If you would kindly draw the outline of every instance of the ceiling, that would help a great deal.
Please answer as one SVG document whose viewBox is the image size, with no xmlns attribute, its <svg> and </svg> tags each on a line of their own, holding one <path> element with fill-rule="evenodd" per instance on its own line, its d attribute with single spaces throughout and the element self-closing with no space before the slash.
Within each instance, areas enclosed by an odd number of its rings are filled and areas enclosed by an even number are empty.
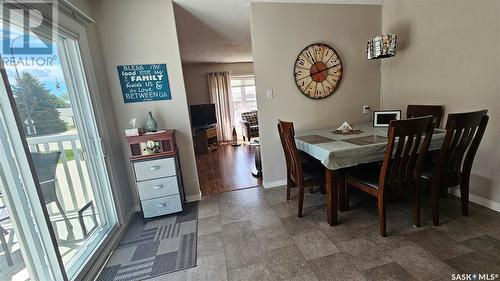
<svg viewBox="0 0 500 281">
<path fill-rule="evenodd" d="M 250 2 L 307 3 L 355 4 L 371 4 L 380 5 L 383 0 L 261 0 L 174 0 L 174 9 L 180 49 L 181 54 L 181 58 L 184 63 L 218 63 L 249 62 L 253 61 L 250 30 Z"/>
<path fill-rule="evenodd" d="M 174 6 L 175 16 L 181 54 L 181 58 L 183 62 L 221 62 L 225 63 L 236 62 L 248 62 L 252 61 L 252 52 L 250 30 L 250 1 L 240 0 L 225 1 L 205 0 L 177 0 Z"/>
</svg>

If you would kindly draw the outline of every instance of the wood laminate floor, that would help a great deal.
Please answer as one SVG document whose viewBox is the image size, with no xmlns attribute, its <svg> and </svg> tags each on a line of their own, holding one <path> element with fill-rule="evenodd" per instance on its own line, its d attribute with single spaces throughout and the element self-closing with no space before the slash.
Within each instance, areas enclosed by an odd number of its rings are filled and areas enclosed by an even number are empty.
<svg viewBox="0 0 500 281">
<path fill-rule="evenodd" d="M 255 147 L 244 144 L 237 147 L 229 145 L 220 145 L 217 150 L 196 156 L 198 174 L 202 195 L 212 194 L 248 188 L 252 187 L 261 186 L 261 178 L 257 179 L 252 176 L 251 172 L 255 165 Z"/>
</svg>

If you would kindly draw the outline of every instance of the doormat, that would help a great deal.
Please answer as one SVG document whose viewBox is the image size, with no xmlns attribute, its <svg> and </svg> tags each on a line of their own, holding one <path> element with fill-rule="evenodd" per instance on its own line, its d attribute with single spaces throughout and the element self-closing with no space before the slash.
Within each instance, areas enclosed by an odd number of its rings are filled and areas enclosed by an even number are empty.
<svg viewBox="0 0 500 281">
<path fill-rule="evenodd" d="M 186 216 L 181 213 L 174 215 L 158 218 L 143 224 L 142 213 L 136 213 L 133 220 L 122 239 L 97 279 L 99 281 L 133 281 L 142 280 L 163 275 L 196 266 L 197 242 L 197 202 L 186 204 Z"/>
</svg>

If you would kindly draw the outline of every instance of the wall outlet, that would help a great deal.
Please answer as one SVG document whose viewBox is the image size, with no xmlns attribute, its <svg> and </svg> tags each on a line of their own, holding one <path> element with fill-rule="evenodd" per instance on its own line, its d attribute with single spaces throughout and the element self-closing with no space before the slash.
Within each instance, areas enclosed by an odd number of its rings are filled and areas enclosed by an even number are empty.
<svg viewBox="0 0 500 281">
<path fill-rule="evenodd" d="M 272 99 L 273 97 L 273 91 L 272 89 L 268 89 L 267 91 L 266 89 L 266 96 L 268 99 Z"/>
<path fill-rule="evenodd" d="M 371 112 L 371 107 L 367 105 L 363 105 L 362 108 L 362 114 L 369 114 L 370 110 Z"/>
</svg>

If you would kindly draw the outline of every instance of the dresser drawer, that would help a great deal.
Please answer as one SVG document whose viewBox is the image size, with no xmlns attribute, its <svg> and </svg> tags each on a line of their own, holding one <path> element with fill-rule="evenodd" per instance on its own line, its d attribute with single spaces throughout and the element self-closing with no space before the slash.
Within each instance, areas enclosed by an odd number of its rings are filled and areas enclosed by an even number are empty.
<svg viewBox="0 0 500 281">
<path fill-rule="evenodd" d="M 177 177 L 173 177 L 161 178 L 159 179 L 137 182 L 137 185 L 140 196 L 140 200 L 144 200 L 161 197 L 178 194 L 179 193 Z"/>
<path fill-rule="evenodd" d="M 178 212 L 182 211 L 182 207 L 180 197 L 180 195 L 169 196 L 141 201 L 144 217 L 145 218 L 149 218 L 169 214 Z"/>
<path fill-rule="evenodd" d="M 176 175 L 176 169 L 175 158 L 163 158 L 161 159 L 151 160 L 147 161 L 137 162 L 134 163 L 134 169 L 137 181 L 141 181 Z"/>
</svg>

